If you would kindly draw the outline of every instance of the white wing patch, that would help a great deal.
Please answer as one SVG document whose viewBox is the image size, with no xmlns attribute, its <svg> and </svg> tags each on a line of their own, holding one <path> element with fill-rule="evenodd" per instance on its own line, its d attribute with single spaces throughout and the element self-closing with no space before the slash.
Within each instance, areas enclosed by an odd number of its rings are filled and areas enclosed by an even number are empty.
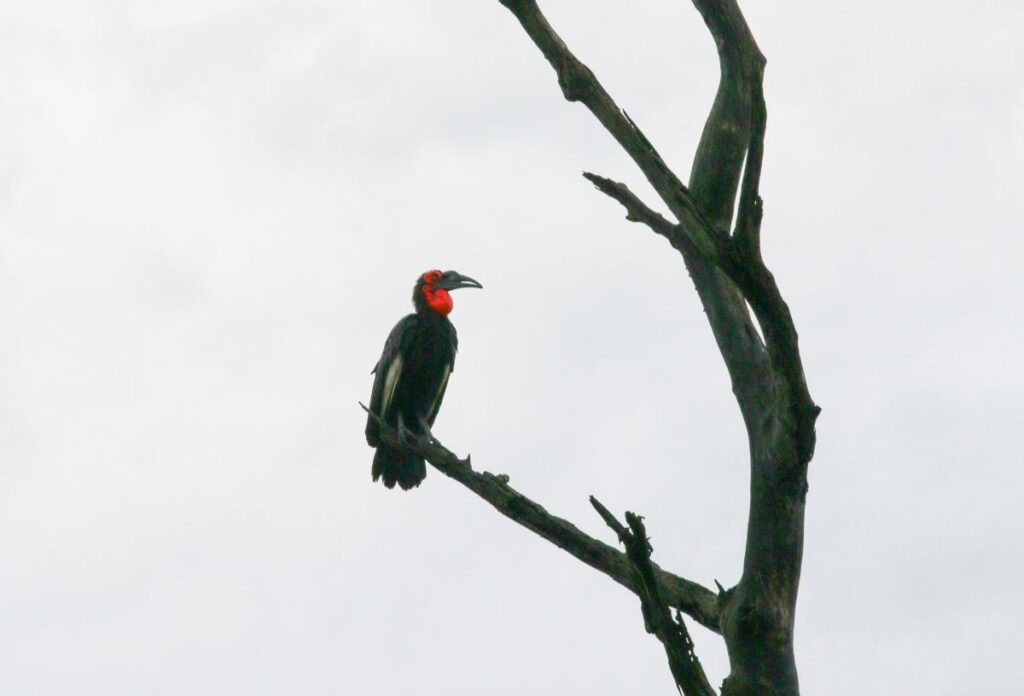
<svg viewBox="0 0 1024 696">
<path fill-rule="evenodd" d="M 394 358 L 389 365 L 384 384 L 380 412 L 381 417 L 387 413 L 391 401 L 398 383 L 403 364 L 402 356 L 398 353 Z"/>
<path fill-rule="evenodd" d="M 428 410 L 431 418 L 436 416 L 439 406 L 439 401 L 445 390 L 450 373 L 451 365 L 445 364 L 443 372 L 439 384 L 437 392 Z"/>
</svg>

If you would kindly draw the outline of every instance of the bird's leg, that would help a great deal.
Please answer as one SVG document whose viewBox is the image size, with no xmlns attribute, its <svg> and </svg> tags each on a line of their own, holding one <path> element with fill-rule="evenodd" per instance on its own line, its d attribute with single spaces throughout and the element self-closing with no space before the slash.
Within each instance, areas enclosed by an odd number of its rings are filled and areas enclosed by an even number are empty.
<svg viewBox="0 0 1024 696">
<path fill-rule="evenodd" d="M 427 443 L 437 443 L 437 442 L 432 433 L 430 425 L 425 417 L 421 416 L 418 419 L 424 435 L 419 436 L 424 439 Z"/>
<path fill-rule="evenodd" d="M 416 438 L 415 434 L 408 430 L 404 423 L 404 420 L 400 411 L 397 415 L 397 431 L 399 442 L 404 445 L 408 444 L 412 440 Z"/>
<path fill-rule="evenodd" d="M 433 436 L 427 423 L 422 417 L 417 418 L 418 423 L 425 430 L 425 434 L 421 434 L 413 431 L 406 426 L 400 412 L 397 419 L 397 428 L 399 441 L 404 445 L 413 444 L 417 446 L 422 447 L 437 443 Z"/>
</svg>

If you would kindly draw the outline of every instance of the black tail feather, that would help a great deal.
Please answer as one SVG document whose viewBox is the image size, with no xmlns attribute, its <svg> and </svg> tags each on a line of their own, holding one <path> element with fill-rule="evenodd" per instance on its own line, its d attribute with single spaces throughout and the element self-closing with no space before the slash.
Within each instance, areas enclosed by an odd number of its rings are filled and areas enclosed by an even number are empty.
<svg viewBox="0 0 1024 696">
<path fill-rule="evenodd" d="M 372 471 L 372 477 L 374 481 L 383 478 L 384 485 L 388 488 L 393 488 L 397 483 L 404 491 L 417 486 L 422 482 L 426 475 L 426 467 L 423 458 L 417 455 L 399 450 L 381 442 L 378 447 L 373 460 Z"/>
</svg>

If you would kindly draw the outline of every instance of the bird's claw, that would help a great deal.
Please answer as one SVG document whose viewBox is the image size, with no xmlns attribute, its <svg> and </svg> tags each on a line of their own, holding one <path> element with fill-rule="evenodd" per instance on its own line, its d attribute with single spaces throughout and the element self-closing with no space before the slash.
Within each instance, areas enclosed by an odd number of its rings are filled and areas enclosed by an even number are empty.
<svg viewBox="0 0 1024 696">
<path fill-rule="evenodd" d="M 440 445 L 433 435 L 428 427 L 426 433 L 422 434 L 414 432 L 408 429 L 400 419 L 399 420 L 397 431 L 399 442 L 403 445 L 413 445 L 421 448 L 433 445 Z"/>
<path fill-rule="evenodd" d="M 416 436 L 419 440 L 421 444 L 439 446 L 440 442 L 435 438 L 429 424 L 424 421 L 420 421 L 420 425 L 423 430 L 423 434 L 417 434 Z"/>
</svg>

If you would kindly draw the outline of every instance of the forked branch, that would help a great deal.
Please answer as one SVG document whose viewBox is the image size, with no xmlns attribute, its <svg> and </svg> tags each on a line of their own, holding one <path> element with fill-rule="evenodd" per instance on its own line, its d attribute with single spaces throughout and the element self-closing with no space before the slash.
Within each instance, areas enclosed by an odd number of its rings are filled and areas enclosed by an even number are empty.
<svg viewBox="0 0 1024 696">
<path fill-rule="evenodd" d="M 548 22 L 534 0 L 500 0 L 514 15 L 554 69 L 564 96 L 568 101 L 578 101 L 587 107 L 637 164 L 645 176 L 683 226 L 696 248 L 708 258 L 716 257 L 724 240 L 724 232 L 718 231 L 707 219 L 691 192 L 667 165 L 644 134 L 628 115 L 621 110 L 590 69 L 573 54 Z"/>
</svg>

